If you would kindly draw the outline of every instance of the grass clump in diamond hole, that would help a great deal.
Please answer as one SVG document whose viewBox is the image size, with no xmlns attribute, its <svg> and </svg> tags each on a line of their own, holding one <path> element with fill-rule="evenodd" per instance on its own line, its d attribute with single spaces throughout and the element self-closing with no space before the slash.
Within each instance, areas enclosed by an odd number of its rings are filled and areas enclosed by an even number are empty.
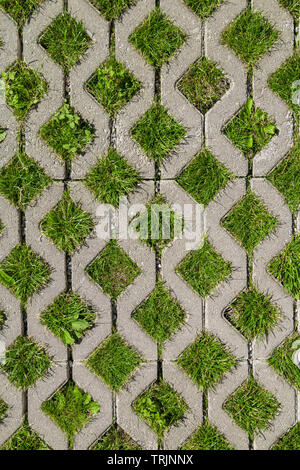
<svg viewBox="0 0 300 470">
<path fill-rule="evenodd" d="M 4 128 L 0 126 L 0 143 L 4 141 L 6 137 L 7 133 L 6 134 L 6 129 L 4 129 Z"/>
<path fill-rule="evenodd" d="M 224 375 L 237 365 L 237 361 L 225 345 L 223 345 L 218 339 L 207 333 L 204 333 L 199 336 L 195 342 L 184 351 L 177 361 L 178 364 L 198 387 L 204 390 L 207 390 L 221 381 Z"/>
<path fill-rule="evenodd" d="M 273 353 L 268 360 L 269 364 L 288 382 L 294 386 L 300 392 L 300 370 L 294 362 L 293 359 L 295 353 L 300 347 L 300 334 L 295 334 L 290 337 L 286 339 L 282 345 L 275 349 Z"/>
<path fill-rule="evenodd" d="M 231 264 L 223 259 L 221 255 L 217 253 L 210 243 L 205 238 L 203 245 L 200 249 L 194 250 L 189 253 L 179 265 L 176 270 L 179 275 L 189 284 L 196 293 L 203 297 L 209 296 L 212 292 L 221 282 L 225 281 L 232 272 Z"/>
<path fill-rule="evenodd" d="M 292 296 L 297 300 L 300 299 L 300 235 L 296 234 L 290 244 L 286 247 L 284 251 L 274 258 L 269 265 L 268 269 L 271 275 L 273 275 L 276 280 L 281 283 L 285 290 Z"/>
<path fill-rule="evenodd" d="M 6 352 L 5 359 L 2 365 L 0 365 L 0 369 L 7 374 L 9 381 L 16 387 L 25 390 L 34 385 L 38 379 L 41 379 L 47 372 L 51 365 L 51 359 L 43 348 L 30 338 L 19 336 L 13 344 L 9 346 Z"/>
<path fill-rule="evenodd" d="M 168 290 L 164 286 L 163 282 L 159 281 L 155 289 L 152 293 L 149 298 L 142 302 L 133 314 L 133 317 L 137 322 L 147 333 L 150 336 L 159 343 L 162 343 L 170 339 L 171 335 L 182 325 L 184 324 L 186 314 L 180 305 L 178 301 L 173 298 Z"/>
<path fill-rule="evenodd" d="M 66 191 L 62 199 L 57 206 L 46 215 L 41 222 L 41 228 L 44 234 L 52 240 L 59 249 L 71 255 L 75 249 L 82 245 L 84 241 L 91 233 L 94 227 L 94 223 L 89 213 L 81 209 L 80 205 L 74 203 L 70 196 L 70 192 Z"/>
<path fill-rule="evenodd" d="M 74 441 L 74 436 L 99 412 L 100 408 L 99 404 L 93 400 L 90 394 L 85 392 L 76 385 L 73 381 L 69 381 L 48 400 L 43 403 L 41 409 L 46 414 L 65 432 L 69 440 L 70 447 L 73 447 Z"/>
<path fill-rule="evenodd" d="M 96 165 L 87 176 L 85 183 L 88 188 L 98 200 L 104 203 L 113 205 L 114 207 L 118 207 L 120 198 L 125 197 L 134 192 L 141 180 L 141 178 L 137 171 L 131 167 L 123 157 L 117 153 L 114 149 L 110 148 L 107 155 L 101 158 Z"/>
<path fill-rule="evenodd" d="M 10 66 L 6 71 L 1 74 L 4 81 L 7 105 L 12 108 L 16 117 L 21 121 L 25 119 L 30 111 L 38 104 L 48 89 L 48 85 L 42 76 L 36 71 L 28 67 L 25 62 L 17 61 L 14 65 Z"/>
<path fill-rule="evenodd" d="M 41 315 L 41 323 L 44 325 L 57 336 L 67 345 L 72 345 L 80 340 L 85 335 L 87 331 L 93 327 L 96 319 L 96 315 L 91 306 L 85 303 L 78 294 L 71 292 L 65 292 L 58 297 Z"/>
<path fill-rule="evenodd" d="M 252 255 L 254 249 L 277 227 L 278 223 L 277 218 L 271 215 L 256 195 L 249 191 L 246 195 L 229 213 L 222 222 L 223 227 L 231 233 L 241 244 L 246 250 L 249 255 Z"/>
<path fill-rule="evenodd" d="M 251 97 L 235 118 L 230 121 L 223 130 L 223 131 L 226 136 L 236 147 L 242 151 L 247 158 L 251 159 L 267 145 L 278 132 L 274 120 L 269 118 L 267 114 L 260 109 L 255 107 L 253 100 Z"/>
<path fill-rule="evenodd" d="M 279 38 L 279 33 L 260 12 L 254 12 L 249 9 L 241 13 L 222 34 L 222 43 L 230 47 L 247 66 L 251 68 L 256 65 L 257 61 L 270 50 L 270 49 Z"/>
<path fill-rule="evenodd" d="M 149 63 L 153 66 L 158 69 L 172 57 L 175 53 L 184 43 L 186 39 L 185 33 L 174 24 L 157 7 L 133 33 L 130 37 L 130 41 Z"/>
<path fill-rule="evenodd" d="M 83 119 L 69 104 L 65 103 L 53 116 L 50 121 L 42 126 L 40 130 L 40 134 L 43 139 L 60 158 L 69 166 L 71 162 L 78 154 L 83 152 L 86 148 L 93 140 L 95 135 L 95 131 L 92 126 Z"/>
<path fill-rule="evenodd" d="M 196 14 L 203 20 L 207 19 L 207 18 L 213 14 L 218 7 L 224 3 L 224 0 L 184 0 L 185 4 Z"/>
<path fill-rule="evenodd" d="M 71 68 L 75 65 L 87 50 L 93 41 L 86 32 L 82 22 L 75 19 L 69 13 L 65 12 L 54 19 L 44 32 L 40 40 L 40 44 L 44 47 L 54 61 L 63 67 L 65 73 L 69 72 Z"/>
<path fill-rule="evenodd" d="M 141 83 L 136 79 L 132 73 L 128 71 L 122 63 L 116 60 L 114 56 L 111 56 L 107 61 L 102 64 L 91 78 L 86 85 L 87 89 L 104 108 L 109 115 L 113 117 L 141 90 Z"/>
<path fill-rule="evenodd" d="M 108 243 L 104 249 L 92 263 L 88 266 L 86 271 L 95 283 L 99 284 L 105 294 L 110 295 L 112 299 L 116 299 L 135 279 L 141 272 L 140 268 L 136 264 L 119 246 L 115 240 L 113 240 Z"/>
<path fill-rule="evenodd" d="M 0 330 L 2 329 L 6 320 L 6 316 L 4 311 L 0 308 Z"/>
<path fill-rule="evenodd" d="M 244 335 L 246 339 L 251 340 L 257 339 L 260 340 L 273 331 L 281 317 L 280 311 L 276 306 L 271 303 L 271 297 L 263 294 L 254 287 L 253 286 L 239 295 L 231 305 L 229 310 L 226 315 L 227 319 L 232 323 L 234 327 Z"/>
<path fill-rule="evenodd" d="M 24 211 L 29 204 L 36 200 L 39 195 L 51 182 L 51 178 L 37 165 L 35 161 L 23 153 L 18 153 L 0 172 L 0 193 L 21 210 Z"/>
<path fill-rule="evenodd" d="M 272 447 L 272 450 L 283 451 L 299 451 L 300 447 L 300 423 L 297 423 L 294 427 L 289 430 L 284 436 L 280 438 L 276 444 Z"/>
<path fill-rule="evenodd" d="M 2 420 L 6 417 L 8 409 L 8 405 L 0 398 L 0 424 Z"/>
<path fill-rule="evenodd" d="M 218 451 L 233 450 L 233 448 L 227 441 L 223 435 L 219 432 L 217 428 L 208 422 L 206 419 L 203 424 L 185 443 L 181 448 L 181 450 L 207 450 Z"/>
<path fill-rule="evenodd" d="M 22 244 L 16 246 L 0 265 L 0 282 L 6 287 L 25 305 L 28 299 L 37 291 L 43 288 L 49 282 L 51 272 L 48 266 L 29 246 Z"/>
<path fill-rule="evenodd" d="M 21 426 L 9 439 L 0 449 L 4 451 L 34 451 L 51 450 L 47 443 L 39 436 L 32 429 L 29 425 L 26 418 Z"/>
<path fill-rule="evenodd" d="M 296 21 L 299 18 L 300 14 L 300 1 L 298 0 L 279 0 L 280 4 L 284 7 L 288 9 L 289 11 L 293 16 Z"/>
<path fill-rule="evenodd" d="M 294 94 L 299 93 L 300 83 L 299 85 L 300 69 L 300 58 L 299 51 L 296 51 L 293 56 L 289 57 L 285 63 L 275 72 L 270 76 L 268 83 L 271 89 L 283 99 L 287 104 L 296 114 L 300 114 L 300 107 L 299 102 L 294 102 Z M 300 7 L 300 1 L 299 3 L 299 9 Z"/>
<path fill-rule="evenodd" d="M 284 197 L 292 213 L 296 215 L 296 214 L 300 207 L 300 170 L 299 172 L 300 164 L 300 138 L 298 138 L 294 146 L 287 155 L 272 172 L 268 175 L 268 179 Z"/>
<path fill-rule="evenodd" d="M 0 7 L 5 11 L 13 18 L 20 28 L 22 28 L 24 24 L 36 9 L 44 0 L 0 0 Z"/>
<path fill-rule="evenodd" d="M 92 446 L 91 450 L 102 451 L 112 450 L 115 451 L 141 450 L 141 448 L 121 427 L 113 425 L 109 429 L 103 436 L 98 439 L 96 443 Z"/>
<path fill-rule="evenodd" d="M 228 80 L 220 69 L 216 67 L 214 63 L 204 57 L 192 65 L 188 71 L 180 80 L 178 84 L 178 88 L 185 97 L 203 114 L 204 114 L 212 108 L 216 102 L 220 100 L 224 94 L 228 91 L 230 85 Z"/>
<path fill-rule="evenodd" d="M 216 196 L 221 189 L 225 188 L 229 181 L 234 178 L 234 175 L 230 172 L 212 155 L 208 149 L 203 149 L 182 172 L 177 178 L 176 180 L 179 185 L 194 198 L 196 202 L 205 206 Z"/>
<path fill-rule="evenodd" d="M 120 390 L 128 380 L 130 375 L 138 368 L 142 361 L 140 355 L 128 345 L 125 341 L 119 334 L 115 332 L 107 339 L 100 346 L 89 358 L 86 365 L 97 375 L 101 377 L 108 386 L 114 391 Z"/>
<path fill-rule="evenodd" d="M 110 21 L 118 18 L 129 8 L 136 4 L 136 0 L 90 0 L 91 3 L 96 7 L 106 20 Z"/>
<path fill-rule="evenodd" d="M 174 118 L 170 115 L 164 107 L 159 104 L 154 104 L 134 126 L 131 131 L 132 136 L 142 148 L 149 158 L 153 160 L 160 165 L 170 152 L 182 141 L 186 134 L 186 129 L 180 124 L 176 122 Z"/>
<path fill-rule="evenodd" d="M 251 440 L 253 440 L 254 436 L 267 429 L 270 427 L 271 423 L 280 411 L 280 405 L 276 398 L 268 391 L 263 388 L 251 375 L 247 381 L 234 392 L 226 401 L 223 408 L 231 415 L 233 419 L 243 430 L 247 432 Z"/>
<path fill-rule="evenodd" d="M 169 430 L 171 426 L 176 425 L 181 420 L 188 409 L 186 402 L 170 385 L 163 381 L 160 382 L 152 385 L 136 399 L 132 406 L 134 411 L 141 419 L 145 420 L 152 430 L 157 434 L 159 438 L 162 438 L 165 432 Z"/>
</svg>

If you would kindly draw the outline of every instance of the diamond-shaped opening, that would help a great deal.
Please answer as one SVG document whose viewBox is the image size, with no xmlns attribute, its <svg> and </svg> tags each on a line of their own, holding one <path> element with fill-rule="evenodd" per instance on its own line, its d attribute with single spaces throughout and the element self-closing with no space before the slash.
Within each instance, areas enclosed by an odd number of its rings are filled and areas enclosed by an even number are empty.
<svg viewBox="0 0 300 470">
<path fill-rule="evenodd" d="M 6 373 L 10 382 L 15 386 L 24 390 L 26 390 L 33 385 L 46 374 L 51 365 L 51 360 L 43 347 L 38 344 L 32 339 L 28 337 L 19 336 L 13 344 L 7 348 L 4 362 L 0 366 L 1 370 Z"/>
<path fill-rule="evenodd" d="M 61 66 L 67 74 L 73 66 L 77 63 L 91 45 L 92 41 L 88 34 L 86 32 L 82 21 L 79 21 L 72 17 L 69 13 L 65 12 L 54 19 L 50 25 L 46 29 L 40 39 L 40 43 L 49 54 L 52 59 Z"/>
<path fill-rule="evenodd" d="M 1 220 L 0 218 L 0 236 L 3 231 L 5 227 Z"/>
<path fill-rule="evenodd" d="M 207 18 L 213 14 L 218 7 L 224 3 L 224 0 L 184 0 L 185 4 L 196 14 L 203 20 L 207 19 Z"/>
<path fill-rule="evenodd" d="M 5 402 L 5 401 L 1 399 L 1 396 L 0 399 L 0 424 L 6 416 L 7 414 L 8 409 L 8 405 Z"/>
<path fill-rule="evenodd" d="M 24 211 L 29 204 L 36 200 L 39 195 L 51 182 L 51 178 L 38 166 L 34 160 L 23 153 L 21 153 L 14 156 L 12 160 L 0 171 L 0 193 L 20 209 Z"/>
<path fill-rule="evenodd" d="M 266 296 L 254 287 L 252 287 L 247 290 L 239 294 L 239 295 L 226 311 L 225 316 L 229 322 L 249 340 L 259 339 L 260 340 L 267 335 L 270 334 L 277 325 L 281 317 L 280 310 L 275 305 L 271 303 L 271 296 Z"/>
<path fill-rule="evenodd" d="M 284 436 L 280 438 L 277 442 L 272 448 L 272 450 L 287 451 L 299 451 L 300 447 L 300 423 L 297 423 L 294 427 L 289 430 Z"/>
<path fill-rule="evenodd" d="M 137 369 L 142 360 L 139 354 L 129 346 L 119 334 L 115 332 L 107 339 L 99 347 L 89 358 L 87 362 L 88 367 L 97 375 L 102 378 L 107 385 L 114 391 L 117 391 L 125 385 L 133 371 Z"/>
<path fill-rule="evenodd" d="M 49 267 L 29 246 L 22 244 L 16 246 L 0 265 L 0 282 L 6 287 L 24 304 L 37 291 L 43 288 L 49 282 L 51 272 Z"/>
<path fill-rule="evenodd" d="M 131 167 L 123 157 L 117 153 L 114 149 L 110 148 L 107 155 L 101 158 L 96 165 L 87 176 L 85 183 L 88 188 L 98 200 L 104 203 L 113 205 L 115 207 L 119 206 L 120 197 L 125 197 L 134 192 L 141 180 L 141 178 L 137 171 Z"/>
<path fill-rule="evenodd" d="M 182 232 L 184 222 L 182 218 L 173 211 L 169 203 L 160 195 L 156 195 L 146 207 L 147 211 L 138 215 L 134 220 L 136 230 L 139 234 L 142 241 L 143 241 L 161 255 L 164 248 L 166 248 L 175 237 L 179 236 Z"/>
<path fill-rule="evenodd" d="M 186 133 L 186 129 L 171 116 L 164 107 L 159 104 L 154 104 L 134 126 L 131 131 L 132 136 L 142 148 L 149 158 L 161 165 L 163 161 L 167 156 L 183 139 Z"/>
<path fill-rule="evenodd" d="M 141 419 L 145 420 L 150 427 L 160 438 L 174 425 L 178 424 L 188 409 L 186 402 L 170 385 L 163 381 L 153 384 L 135 400 L 132 406 L 134 411 Z"/>
<path fill-rule="evenodd" d="M 223 435 L 219 432 L 217 428 L 206 420 L 205 420 L 204 424 L 200 427 L 197 430 L 185 443 L 181 448 L 181 450 L 210 450 L 214 451 L 229 450 L 233 450 L 233 448 Z"/>
<path fill-rule="evenodd" d="M 225 188 L 229 181 L 234 178 L 234 175 L 230 172 L 212 155 L 208 149 L 205 149 L 195 157 L 195 158 L 182 172 L 176 179 L 177 183 L 200 204 L 207 206 L 210 201 L 214 199 L 221 189 Z"/>
<path fill-rule="evenodd" d="M 21 426 L 9 439 L 0 449 L 1 450 L 14 451 L 18 450 L 19 451 L 31 451 L 46 450 L 50 450 L 50 448 L 46 442 L 37 434 L 35 433 L 29 425 L 26 418 Z"/>
<path fill-rule="evenodd" d="M 300 206 L 300 174 L 299 170 L 300 166 L 300 138 L 298 138 L 294 146 L 290 151 L 284 160 L 282 160 L 276 168 L 268 175 L 268 179 L 284 197 L 291 211 L 295 216 Z"/>
<path fill-rule="evenodd" d="M 186 39 L 186 34 L 172 22 L 158 8 L 153 11 L 135 31 L 130 37 L 130 41 L 148 62 L 156 68 L 160 68 L 163 64 L 167 62 L 184 43 Z"/>
<path fill-rule="evenodd" d="M 259 108 L 256 108 L 252 99 L 249 99 L 237 115 L 227 124 L 223 130 L 223 132 L 226 136 L 237 148 L 241 150 L 248 159 L 253 159 L 257 153 L 261 151 L 272 139 L 276 135 L 278 134 L 278 129 L 276 128 L 275 121 Z"/>
<path fill-rule="evenodd" d="M 283 344 L 276 349 L 274 351 L 271 356 L 268 360 L 269 364 L 274 368 L 276 372 L 280 374 L 286 381 L 292 385 L 300 392 L 300 370 L 297 364 L 299 364 L 300 335 L 296 333 L 285 340 Z"/>
<path fill-rule="evenodd" d="M 6 319 L 6 315 L 3 309 L 0 306 L 0 330 L 2 329 L 5 323 Z"/>
<path fill-rule="evenodd" d="M 271 89 L 283 99 L 287 104 L 295 113 L 300 114 L 300 104 L 299 100 L 300 88 L 300 84 L 299 80 L 300 74 L 300 56 L 298 51 L 296 51 L 293 56 L 289 57 L 285 63 L 275 72 L 270 76 L 268 83 Z"/>
<path fill-rule="evenodd" d="M 95 134 L 94 128 L 79 115 L 69 104 L 65 103 L 52 117 L 48 122 L 41 127 L 40 134 L 43 139 L 59 157 L 69 165 L 72 160 L 79 154 L 84 152 L 87 146 L 93 141 Z"/>
<path fill-rule="evenodd" d="M 61 339 L 66 345 L 72 345 L 81 340 L 86 333 L 92 328 L 95 322 L 96 315 L 91 306 L 82 300 L 78 294 L 71 292 L 65 292 L 55 299 L 55 300 L 41 315 L 41 323 Z"/>
<path fill-rule="evenodd" d="M 223 408 L 231 415 L 233 419 L 242 429 L 248 433 L 251 440 L 253 440 L 256 434 L 269 428 L 272 422 L 277 415 L 280 409 L 280 404 L 270 391 L 265 390 L 251 375 L 247 381 L 238 388 L 226 401 Z"/>
<path fill-rule="evenodd" d="M 250 67 L 254 66 L 261 57 L 266 54 L 279 38 L 279 33 L 260 12 L 253 12 L 252 9 L 247 9 L 238 16 L 222 34 L 222 42 L 232 49 L 243 62 Z"/>
<path fill-rule="evenodd" d="M 113 56 L 111 56 L 107 61 L 102 64 L 88 81 L 86 84 L 87 89 L 104 108 L 113 118 L 141 89 L 141 84 L 134 76 L 131 72 L 126 69 L 124 65 Z"/>
<path fill-rule="evenodd" d="M 0 143 L 4 141 L 6 137 L 7 134 L 6 129 L 1 126 L 0 127 Z"/>
<path fill-rule="evenodd" d="M 220 254 L 216 252 L 212 245 L 205 239 L 203 245 L 200 249 L 194 250 L 189 253 L 179 265 L 176 270 L 179 275 L 187 282 L 196 293 L 203 297 L 209 296 L 220 283 L 226 280 L 232 271 L 232 267 L 230 263 L 224 260 Z"/>
<path fill-rule="evenodd" d="M 40 73 L 27 66 L 25 62 L 17 61 L 2 74 L 4 80 L 7 105 L 11 107 L 16 117 L 21 121 L 25 119 L 30 111 L 38 104 L 48 89 L 48 85 Z"/>
<path fill-rule="evenodd" d="M 96 443 L 92 446 L 91 450 L 104 451 L 110 450 L 117 451 L 141 450 L 141 448 L 120 426 L 112 425 L 105 434 L 98 439 Z"/>
<path fill-rule="evenodd" d="M 182 94 L 203 114 L 204 114 L 212 108 L 217 101 L 219 101 L 229 88 L 230 84 L 228 80 L 220 69 L 212 62 L 203 56 L 198 62 L 194 63 L 180 80 L 177 85 Z"/>
<path fill-rule="evenodd" d="M 104 18 L 109 21 L 119 18 L 126 10 L 135 5 L 137 0 L 89 0 L 99 11 Z"/>
<path fill-rule="evenodd" d="M 99 404 L 93 400 L 90 394 L 86 393 L 73 382 L 70 380 L 49 399 L 43 403 L 41 408 L 43 412 L 47 414 L 54 422 L 58 426 L 65 432 L 69 440 L 70 447 L 73 447 L 74 440 L 74 436 L 99 412 L 100 408 Z"/>
<path fill-rule="evenodd" d="M 250 191 L 246 195 L 229 213 L 222 222 L 223 227 L 225 228 L 237 239 L 250 255 L 252 255 L 254 249 L 277 227 L 278 223 L 277 218 L 271 215 L 257 196 Z"/>
<path fill-rule="evenodd" d="M 184 351 L 177 361 L 178 364 L 198 387 L 204 390 L 207 390 L 220 382 L 224 375 L 237 365 L 237 361 L 227 347 L 220 342 L 220 340 L 207 333 L 204 333 L 199 336 L 195 342 Z"/>
<path fill-rule="evenodd" d="M 133 283 L 135 279 L 141 272 L 140 268 L 137 265 L 119 246 L 115 240 L 111 240 L 104 249 L 92 263 L 88 266 L 86 271 L 93 281 L 99 285 L 105 293 L 109 295 L 112 299 L 116 299 L 119 295 L 123 293 L 128 286 Z"/>
<path fill-rule="evenodd" d="M 297 300 L 300 299 L 300 235 L 295 235 L 293 239 L 290 244 L 286 247 L 284 251 L 274 258 L 271 262 L 268 267 L 269 272 L 273 275 L 276 280 L 281 283 L 285 290 L 292 296 Z"/>
<path fill-rule="evenodd" d="M 82 245 L 84 241 L 91 233 L 94 227 L 94 223 L 89 213 L 81 209 L 80 204 L 75 204 L 70 195 L 70 191 L 66 191 L 62 199 L 57 206 L 46 215 L 41 222 L 41 228 L 44 234 L 54 242 L 59 249 L 69 254 Z"/>
<path fill-rule="evenodd" d="M 27 20 L 34 12 L 44 0 L 20 0 L 16 1 L 12 0 L 0 0 L 0 8 L 7 12 L 15 21 L 18 25 L 20 29 Z"/>
<path fill-rule="evenodd" d="M 150 296 L 150 297 L 140 304 L 138 308 L 134 311 L 133 317 L 144 330 L 157 342 L 162 343 L 170 339 L 171 335 L 182 325 L 184 324 L 186 314 L 177 300 L 175 300 L 168 290 L 164 286 L 163 282 L 159 281 L 155 289 Z"/>
</svg>

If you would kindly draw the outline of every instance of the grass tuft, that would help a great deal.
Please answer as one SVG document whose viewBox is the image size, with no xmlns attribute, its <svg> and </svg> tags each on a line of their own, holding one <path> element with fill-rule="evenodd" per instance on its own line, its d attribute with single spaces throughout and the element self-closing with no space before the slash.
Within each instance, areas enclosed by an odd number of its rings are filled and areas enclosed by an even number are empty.
<svg viewBox="0 0 300 470">
<path fill-rule="evenodd" d="M 95 283 L 99 284 L 105 294 L 109 294 L 114 301 L 135 279 L 141 272 L 140 269 L 119 246 L 115 240 L 113 240 L 108 243 L 104 249 L 92 263 L 87 267 L 86 271 Z"/>
<path fill-rule="evenodd" d="M 228 80 L 220 69 L 216 67 L 214 63 L 204 57 L 191 66 L 187 73 L 182 77 L 178 83 L 178 88 L 185 97 L 203 114 L 204 114 L 212 108 L 217 101 L 219 101 L 226 92 L 230 88 L 230 84 Z"/>
<path fill-rule="evenodd" d="M 31 110 L 38 104 L 48 89 L 48 85 L 42 76 L 37 72 L 27 66 L 25 62 L 17 61 L 14 65 L 10 66 L 6 71 L 1 74 L 4 81 L 7 105 L 13 109 L 14 113 L 18 120 L 23 121 Z"/>
<path fill-rule="evenodd" d="M 280 410 L 280 405 L 276 398 L 271 393 L 260 386 L 251 375 L 248 380 L 233 393 L 226 401 L 223 408 L 231 415 L 233 419 L 242 429 L 248 433 L 251 440 L 253 440 L 256 434 L 269 428 L 271 423 Z"/>
<path fill-rule="evenodd" d="M 285 63 L 275 72 L 270 76 L 268 83 L 271 89 L 283 99 L 287 104 L 296 114 L 300 114 L 300 108 L 299 104 L 293 102 L 293 96 L 295 92 L 299 89 L 300 65 L 300 58 L 299 51 L 296 51 L 293 56 L 289 57 Z M 300 7 L 300 0 L 299 1 L 299 9 Z"/>
<path fill-rule="evenodd" d="M 211 425 L 206 419 L 204 424 L 189 438 L 181 448 L 181 450 L 205 450 L 218 451 L 233 450 L 233 448 L 227 441 L 220 433 L 215 426 Z"/>
<path fill-rule="evenodd" d="M 9 409 L 7 404 L 0 398 L 0 424 L 2 420 L 6 417 L 8 409 Z"/>
<path fill-rule="evenodd" d="M 167 156 L 182 140 L 185 136 L 186 130 L 183 126 L 176 122 L 175 120 L 161 104 L 154 104 L 134 126 L 131 131 L 132 136 L 142 148 L 149 158 L 153 160 L 160 165 Z"/>
<path fill-rule="evenodd" d="M 34 385 L 38 379 L 41 379 L 47 372 L 51 365 L 51 361 L 45 350 L 29 337 L 19 336 L 13 344 L 6 351 L 4 363 L 0 365 L 0 369 L 7 374 L 9 381 L 16 387 L 25 390 Z"/>
<path fill-rule="evenodd" d="M 300 14 L 300 0 L 279 0 L 279 1 L 283 7 L 287 8 L 293 16 L 296 21 L 299 18 Z"/>
<path fill-rule="evenodd" d="M 100 408 L 99 404 L 93 400 L 90 394 L 85 392 L 76 385 L 73 381 L 69 381 L 48 400 L 43 403 L 41 409 L 46 414 L 65 432 L 69 440 L 70 447 L 73 447 L 75 434 L 79 432 L 92 418 L 96 414 L 99 412 Z"/>
<path fill-rule="evenodd" d="M 159 281 L 155 289 L 152 293 L 149 298 L 144 301 L 136 310 L 133 315 L 134 318 L 138 323 L 147 333 L 150 336 L 159 343 L 162 343 L 170 339 L 171 336 L 184 322 L 186 314 L 176 299 L 175 300 L 164 286 L 163 282 Z"/>
<path fill-rule="evenodd" d="M 113 205 L 115 207 L 119 207 L 119 198 L 127 196 L 133 192 L 141 181 L 141 178 L 137 171 L 130 166 L 124 158 L 117 153 L 114 149 L 110 148 L 107 155 L 101 158 L 96 165 L 87 176 L 85 182 L 86 185 L 92 192 L 98 200 L 104 203 Z"/>
<path fill-rule="evenodd" d="M 196 293 L 203 297 L 209 296 L 217 286 L 217 285 L 226 280 L 233 270 L 229 262 L 224 260 L 220 254 L 216 252 L 210 243 L 205 239 L 202 247 L 189 253 L 179 265 L 176 271 L 192 288 Z"/>
<path fill-rule="evenodd" d="M 270 49 L 279 38 L 279 33 L 260 12 L 253 12 L 250 8 L 239 15 L 222 34 L 222 43 L 230 47 L 247 66 L 251 68 L 256 65 L 257 61 L 270 50 Z"/>
<path fill-rule="evenodd" d="M 12 292 L 24 305 L 31 296 L 45 286 L 50 279 L 50 268 L 45 263 L 29 246 L 22 244 L 16 246 L 0 265 L 0 282 Z"/>
<path fill-rule="evenodd" d="M 80 205 L 74 203 L 70 196 L 70 192 L 66 191 L 62 199 L 57 206 L 46 215 L 41 222 L 41 228 L 44 234 L 52 240 L 59 249 L 69 254 L 73 253 L 75 249 L 82 245 L 84 241 L 91 233 L 94 227 L 94 223 L 89 213 L 82 210 Z"/>
<path fill-rule="evenodd" d="M 6 320 L 6 316 L 4 311 L 0 308 L 0 330 L 2 329 Z"/>
<path fill-rule="evenodd" d="M 10 15 L 15 21 L 21 29 L 27 20 L 37 8 L 44 0 L 0 0 L 0 7 Z"/>
<path fill-rule="evenodd" d="M 47 443 L 31 429 L 26 419 L 21 426 L 0 449 L 4 451 L 32 451 L 51 450 Z"/>
<path fill-rule="evenodd" d="M 276 349 L 268 360 L 269 364 L 288 382 L 294 386 L 300 392 L 300 370 L 297 366 L 293 361 L 293 357 L 295 353 L 300 347 L 300 334 L 294 334 L 294 335 L 286 339 L 283 344 Z"/>
<path fill-rule="evenodd" d="M 91 450 L 102 451 L 106 451 L 110 450 L 117 451 L 141 450 L 141 447 L 126 433 L 125 433 L 123 429 L 118 426 L 111 426 L 107 432 L 101 437 L 97 441 L 92 447 Z"/>
<path fill-rule="evenodd" d="M 89 0 L 99 11 L 103 15 L 106 20 L 110 21 L 114 19 L 118 19 L 126 10 L 136 4 L 136 0 Z"/>
<path fill-rule="evenodd" d="M 87 50 L 93 41 L 86 32 L 82 22 L 75 19 L 69 13 L 65 12 L 54 19 L 44 32 L 40 40 L 40 44 L 44 47 L 54 61 L 63 67 L 65 73 L 67 74 L 74 65 L 78 62 L 81 57 Z"/>
<path fill-rule="evenodd" d="M 221 189 L 225 188 L 229 181 L 234 178 L 234 175 L 230 172 L 212 155 L 208 149 L 203 149 L 195 158 L 183 171 L 177 178 L 176 180 L 179 185 L 194 198 L 196 202 L 205 206 L 216 196 Z"/>
<path fill-rule="evenodd" d="M 152 385 L 136 399 L 132 406 L 134 411 L 141 419 L 145 420 L 154 432 L 161 438 L 170 427 L 177 424 L 183 417 L 188 408 L 187 404 L 179 394 L 165 382 L 163 381 Z"/>
<path fill-rule="evenodd" d="M 0 143 L 4 141 L 6 137 L 7 133 L 5 129 L 4 128 L 0 126 Z"/>
<path fill-rule="evenodd" d="M 208 17 L 212 15 L 217 8 L 224 3 L 224 0 L 184 0 L 184 1 L 189 8 L 203 20 L 207 19 Z"/>
<path fill-rule="evenodd" d="M 158 69 L 172 57 L 175 53 L 184 43 L 187 39 L 185 33 L 170 21 L 165 14 L 161 12 L 159 8 L 156 8 L 133 33 L 130 37 L 130 41 L 149 63 L 153 66 Z"/>
<path fill-rule="evenodd" d="M 104 108 L 111 117 L 115 117 L 118 112 L 141 90 L 141 83 L 135 78 L 133 74 L 126 69 L 122 63 L 116 60 L 114 56 L 112 56 L 98 68 L 96 72 L 86 84 L 87 89 Z"/>
<path fill-rule="evenodd" d="M 221 381 L 224 375 L 237 365 L 237 361 L 228 349 L 218 339 L 207 333 L 202 333 L 195 342 L 184 351 L 177 361 L 178 364 L 198 387 L 206 391 Z"/>
<path fill-rule="evenodd" d="M 124 386 L 133 372 L 141 364 L 141 358 L 139 354 L 130 347 L 118 333 L 113 333 L 110 337 L 103 342 L 100 346 L 89 358 L 86 364 L 94 373 L 102 378 L 106 384 L 110 387 L 112 391 L 118 391 Z"/>
<path fill-rule="evenodd" d="M 78 294 L 71 292 L 65 292 L 55 299 L 55 300 L 41 315 L 41 323 L 56 335 L 67 345 L 72 345 L 83 337 L 89 329 L 93 327 L 96 317 L 96 316 L 92 308 L 84 302 L 82 300 Z"/>
<path fill-rule="evenodd" d="M 277 218 L 271 215 L 256 195 L 249 191 L 246 195 L 229 213 L 222 222 L 223 227 L 231 233 L 241 244 L 246 250 L 249 255 L 252 255 L 254 249 L 277 227 L 278 223 Z"/>
<path fill-rule="evenodd" d="M 273 275 L 276 280 L 281 283 L 288 293 L 292 296 L 297 300 L 300 299 L 300 235 L 295 235 L 293 239 L 290 244 L 286 247 L 284 251 L 274 258 L 269 265 L 268 269 L 271 275 Z"/>
<path fill-rule="evenodd" d="M 283 451 L 299 451 L 300 449 L 300 423 L 297 423 L 293 428 L 289 430 L 289 432 L 284 435 L 272 448 L 272 450 Z"/>
</svg>

